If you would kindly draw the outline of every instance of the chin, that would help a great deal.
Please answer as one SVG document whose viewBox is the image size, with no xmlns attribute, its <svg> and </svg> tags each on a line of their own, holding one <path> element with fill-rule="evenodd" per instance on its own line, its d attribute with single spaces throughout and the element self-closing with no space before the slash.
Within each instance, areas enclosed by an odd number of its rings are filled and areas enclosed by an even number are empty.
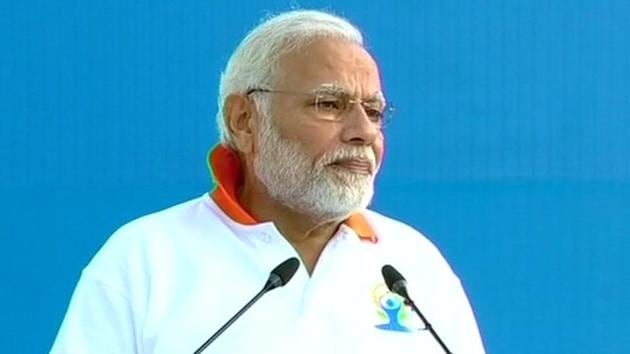
<svg viewBox="0 0 630 354">
<path fill-rule="evenodd" d="M 362 197 L 358 200 L 355 199 L 351 200 L 344 200 L 344 198 L 340 198 L 323 206 L 316 211 L 314 210 L 315 214 L 319 214 L 320 217 L 331 220 L 343 220 L 355 213 L 365 210 L 370 204 L 372 196 L 370 192 L 369 196 Z"/>
</svg>

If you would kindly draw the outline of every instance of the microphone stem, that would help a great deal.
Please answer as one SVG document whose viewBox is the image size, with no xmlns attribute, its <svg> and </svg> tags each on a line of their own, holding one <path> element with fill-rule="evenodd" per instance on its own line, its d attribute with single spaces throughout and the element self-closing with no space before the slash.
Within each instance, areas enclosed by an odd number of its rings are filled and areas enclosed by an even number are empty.
<svg viewBox="0 0 630 354">
<path fill-rule="evenodd" d="M 435 331 L 432 326 L 424 316 L 415 304 L 410 298 L 405 299 L 406 304 L 410 306 L 415 313 L 419 316 L 423 323 L 425 327 L 432 335 L 444 351 L 447 354 L 453 354 Z"/>
<path fill-rule="evenodd" d="M 245 312 L 265 294 L 269 290 L 269 286 L 265 286 L 262 290 L 257 293 L 252 299 L 231 318 L 205 342 L 193 353 L 195 354 L 200 354 L 217 338 L 228 328 Z"/>
</svg>

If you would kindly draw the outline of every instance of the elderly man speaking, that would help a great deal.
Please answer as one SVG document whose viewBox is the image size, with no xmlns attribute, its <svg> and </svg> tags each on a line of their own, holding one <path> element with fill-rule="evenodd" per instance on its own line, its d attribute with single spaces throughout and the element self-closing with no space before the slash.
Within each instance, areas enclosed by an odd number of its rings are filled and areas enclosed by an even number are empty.
<svg viewBox="0 0 630 354">
<path fill-rule="evenodd" d="M 484 352 L 474 316 L 460 282 L 438 251 L 423 235 L 406 225 L 367 209 L 384 153 L 383 128 L 392 114 L 382 89 L 377 63 L 364 46 L 361 33 L 346 20 L 325 12 L 300 10 L 283 13 L 266 21 L 251 31 L 233 53 L 221 78 L 218 121 L 222 142 L 209 153 L 209 164 L 217 186 L 211 193 L 133 221 L 118 230 L 84 269 L 51 353 L 222 353 L 373 353 L 398 352 L 475 354 Z M 292 257 L 299 259 L 297 272 L 282 279 L 284 286 L 265 294 L 210 344 L 205 341 L 258 292 L 277 265 Z M 381 273 L 384 265 L 393 265 L 407 279 L 407 292 L 423 316 L 416 314 L 410 301 L 391 291 Z M 399 277 L 395 287 L 405 283 Z"/>
</svg>

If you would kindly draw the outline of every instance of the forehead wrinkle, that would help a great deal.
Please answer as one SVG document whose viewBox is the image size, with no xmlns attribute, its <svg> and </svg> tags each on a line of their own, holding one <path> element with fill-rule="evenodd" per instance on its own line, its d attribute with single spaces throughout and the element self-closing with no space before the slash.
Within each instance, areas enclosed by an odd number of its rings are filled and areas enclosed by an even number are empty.
<svg viewBox="0 0 630 354">
<path fill-rule="evenodd" d="M 362 93 L 374 90 L 381 90 L 378 66 L 374 59 L 366 49 L 356 45 L 333 39 L 323 38 L 312 41 L 300 51 L 291 51 L 280 58 L 280 67 L 283 74 L 278 86 L 289 89 L 300 90 L 304 92 L 321 93 L 334 93 L 338 92 L 349 93 L 352 97 L 363 96 Z"/>
</svg>

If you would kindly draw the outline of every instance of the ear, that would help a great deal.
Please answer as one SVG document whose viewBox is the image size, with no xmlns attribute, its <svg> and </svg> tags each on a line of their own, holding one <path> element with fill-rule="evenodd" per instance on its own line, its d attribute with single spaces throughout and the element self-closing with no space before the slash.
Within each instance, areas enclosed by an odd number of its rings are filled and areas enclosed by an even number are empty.
<svg viewBox="0 0 630 354">
<path fill-rule="evenodd" d="M 226 98 L 224 106 L 224 117 L 226 125 L 234 140 L 235 145 L 241 153 L 249 153 L 253 152 L 255 127 L 255 116 L 257 113 L 254 104 L 246 95 L 238 94 L 231 94 Z"/>
</svg>

